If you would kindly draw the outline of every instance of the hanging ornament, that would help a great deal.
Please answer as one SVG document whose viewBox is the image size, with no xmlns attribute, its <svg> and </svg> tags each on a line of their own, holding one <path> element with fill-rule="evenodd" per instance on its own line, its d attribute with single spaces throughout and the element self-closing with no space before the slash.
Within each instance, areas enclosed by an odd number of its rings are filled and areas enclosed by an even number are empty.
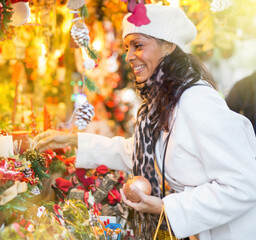
<svg viewBox="0 0 256 240">
<path fill-rule="evenodd" d="M 85 104 L 81 105 L 78 109 L 77 113 L 76 114 L 76 120 L 75 124 L 76 124 L 79 130 L 82 130 L 86 128 L 89 123 L 92 119 L 95 114 L 94 113 L 94 107 L 90 104 L 87 101 Z"/>
<path fill-rule="evenodd" d="M 73 10 L 78 9 L 85 5 L 85 0 L 68 0 L 67 5 L 66 5 L 69 9 Z"/>
<path fill-rule="evenodd" d="M 70 32 L 70 38 L 69 47 L 72 48 L 79 48 L 78 44 L 76 43 L 71 34 L 71 29 Z M 73 18 L 72 23 L 74 20 L 74 22 L 79 20 L 80 19 L 79 15 L 79 11 L 70 11 L 70 13 L 73 13 Z"/>
<path fill-rule="evenodd" d="M 72 37 L 78 45 L 82 47 L 83 46 L 87 46 L 89 43 L 90 39 L 89 35 L 89 31 L 86 25 L 80 22 L 76 22 L 72 27 L 71 31 L 71 35 Z"/>
<path fill-rule="evenodd" d="M 210 3 L 211 11 L 214 12 L 220 12 L 228 8 L 233 4 L 234 0 L 212 0 L 211 5 Z"/>
<path fill-rule="evenodd" d="M 89 58 L 87 58 L 83 63 L 83 65 L 84 69 L 89 70 L 93 69 L 95 66 L 95 61 L 93 59 Z"/>
<path fill-rule="evenodd" d="M 127 18 L 127 20 L 131 23 L 132 23 L 136 26 L 146 25 L 150 23 L 150 21 L 146 14 L 146 8 L 144 4 L 142 3 L 140 3 L 136 5 L 132 14 L 132 15 Z"/>
<path fill-rule="evenodd" d="M 12 9 L 13 13 L 9 25 L 14 26 L 18 26 L 22 25 L 26 23 L 30 15 L 30 9 L 28 4 L 22 1 L 20 2 L 18 2 L 11 4 Z"/>
<path fill-rule="evenodd" d="M 9 24 L 11 20 L 10 20 L 11 18 L 13 13 L 11 5 L 9 1 L 1 1 L 0 4 L 0 30 L 1 28 L 0 35 L 0 41 L 3 41 L 5 37 L 5 34 L 9 32 Z"/>
</svg>

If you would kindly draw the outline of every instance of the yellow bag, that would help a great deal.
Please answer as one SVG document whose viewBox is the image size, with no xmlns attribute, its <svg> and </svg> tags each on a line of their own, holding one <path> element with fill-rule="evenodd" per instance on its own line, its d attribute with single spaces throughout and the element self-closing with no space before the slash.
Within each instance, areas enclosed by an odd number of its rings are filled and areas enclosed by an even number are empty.
<svg viewBox="0 0 256 240">
<path fill-rule="evenodd" d="M 157 228 L 155 232 L 155 234 L 153 240 L 156 240 L 157 236 L 159 238 L 157 239 L 166 240 L 177 240 L 177 238 L 176 237 L 172 235 L 171 230 L 168 219 L 164 205 L 163 205 L 159 220 Z M 159 229 L 162 222 L 165 217 L 167 223 L 168 229 L 168 231 L 161 230 Z"/>
</svg>

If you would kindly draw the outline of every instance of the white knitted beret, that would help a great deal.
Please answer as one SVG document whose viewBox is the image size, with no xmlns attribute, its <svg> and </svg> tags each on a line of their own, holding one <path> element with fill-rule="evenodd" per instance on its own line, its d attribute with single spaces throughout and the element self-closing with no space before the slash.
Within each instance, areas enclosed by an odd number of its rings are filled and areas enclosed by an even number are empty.
<svg viewBox="0 0 256 240">
<path fill-rule="evenodd" d="M 124 17 L 123 22 L 123 35 L 122 33 L 123 40 L 128 35 L 134 33 L 141 33 L 176 44 L 183 50 L 186 51 L 187 45 L 195 39 L 197 32 L 195 25 L 191 22 L 183 11 L 177 7 L 173 7 L 164 5 L 150 4 L 145 4 L 146 10 L 147 10 L 146 15 L 150 19 L 150 23 L 146 25 L 136 26 L 132 23 L 130 23 L 127 19 L 131 14 L 130 12 Z"/>
</svg>

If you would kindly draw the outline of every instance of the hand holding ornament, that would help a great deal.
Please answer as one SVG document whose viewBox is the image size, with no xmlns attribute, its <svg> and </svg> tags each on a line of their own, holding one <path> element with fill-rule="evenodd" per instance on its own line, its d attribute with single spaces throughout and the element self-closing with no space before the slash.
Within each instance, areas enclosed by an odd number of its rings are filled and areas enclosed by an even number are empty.
<svg viewBox="0 0 256 240">
<path fill-rule="evenodd" d="M 134 178 L 129 181 L 129 179 L 126 184 L 125 184 L 123 189 L 120 189 L 121 196 L 124 203 L 135 210 L 141 212 L 157 214 L 160 214 L 163 205 L 163 201 L 159 198 L 154 196 L 151 196 L 151 186 L 149 182 L 143 177 L 139 176 L 135 176 Z"/>
</svg>

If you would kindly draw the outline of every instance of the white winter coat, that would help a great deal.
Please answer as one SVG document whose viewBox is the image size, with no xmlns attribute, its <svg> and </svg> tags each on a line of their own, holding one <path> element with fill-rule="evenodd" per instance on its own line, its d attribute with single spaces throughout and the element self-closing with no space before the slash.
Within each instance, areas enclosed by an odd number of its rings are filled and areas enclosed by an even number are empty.
<svg viewBox="0 0 256 240">
<path fill-rule="evenodd" d="M 166 179 L 176 193 L 170 194 L 163 199 L 171 226 L 177 238 L 187 237 L 199 233 L 200 240 L 256 240 L 256 140 L 251 123 L 245 117 L 229 110 L 225 102 L 215 90 L 206 86 L 195 86 L 185 91 L 182 96 L 176 109 L 176 118 L 171 136 L 169 140 L 165 161 L 165 171 Z M 131 171 L 132 163 L 133 139 L 125 139 L 121 137 L 108 138 L 97 135 L 80 133 L 78 139 L 78 150 L 76 167 L 85 168 L 95 168 L 102 164 L 112 169 Z M 156 145 L 156 155 L 158 167 L 161 171 L 164 148 L 164 143 L 168 133 L 162 133 Z"/>
</svg>

